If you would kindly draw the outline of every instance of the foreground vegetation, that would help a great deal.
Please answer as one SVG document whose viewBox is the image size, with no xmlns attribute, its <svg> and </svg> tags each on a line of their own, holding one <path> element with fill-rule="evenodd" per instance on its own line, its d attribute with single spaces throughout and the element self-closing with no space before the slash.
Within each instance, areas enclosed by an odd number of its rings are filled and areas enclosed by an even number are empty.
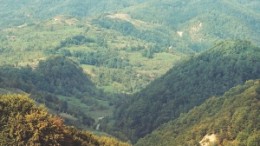
<svg viewBox="0 0 260 146">
<path fill-rule="evenodd" d="M 41 107 L 36 106 L 34 102 L 25 95 L 19 95 L 11 94 L 9 95 L 0 95 L 0 113 L 1 111 L 0 120 L 0 145 L 36 145 L 40 146 L 51 145 L 84 146 L 109 146 L 113 145 L 124 146 L 128 146 L 128 144 L 120 142 L 115 139 L 107 137 L 102 137 L 94 135 L 85 131 L 81 131 L 76 129 L 72 127 L 65 126 L 62 119 L 56 116 L 50 115 L 44 107 L 40 106 Z"/>
</svg>

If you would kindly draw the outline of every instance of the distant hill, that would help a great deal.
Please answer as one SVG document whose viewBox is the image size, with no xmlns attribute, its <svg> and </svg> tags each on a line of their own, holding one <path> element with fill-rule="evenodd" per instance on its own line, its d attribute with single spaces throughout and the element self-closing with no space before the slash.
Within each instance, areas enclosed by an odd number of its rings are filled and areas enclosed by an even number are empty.
<svg viewBox="0 0 260 146">
<path fill-rule="evenodd" d="M 221 95 L 233 86 L 240 84 L 250 79 L 260 79 L 260 48 L 253 45 L 249 42 L 245 41 L 227 41 L 218 44 L 214 47 L 203 53 L 194 56 L 187 60 L 180 63 L 174 67 L 164 75 L 147 86 L 147 88 L 136 94 L 131 98 L 126 99 L 125 102 L 120 104 L 115 113 L 116 121 L 115 127 L 124 133 L 134 141 L 144 136 L 152 131 L 162 124 L 171 120 L 178 118 L 180 114 L 186 112 L 195 106 L 199 105 L 205 101 L 208 97 L 216 95 Z"/>
<path fill-rule="evenodd" d="M 154 0 L 148 2 L 133 6 L 126 9 L 126 12 L 130 14 L 133 18 L 152 23 L 157 24 L 168 27 L 176 33 L 173 36 L 174 43 L 178 47 L 182 41 L 188 42 L 189 48 L 197 51 L 207 49 L 207 46 L 209 46 L 217 40 L 234 39 L 247 39 L 256 43 L 258 43 L 259 38 L 260 34 L 260 11 L 256 9 L 252 6 L 260 6 L 259 1 L 255 0 L 251 1 L 227 0 L 217 0 L 219 1 L 209 0 L 204 1 L 198 0 L 189 1 L 171 0 Z"/>
<path fill-rule="evenodd" d="M 87 0 L 83 1 L 79 0 L 47 0 L 43 1 L 39 0 L 16 0 L 15 2 L 11 2 L 7 0 L 1 0 L 2 5 L 1 6 L 0 16 L 4 19 L 1 20 L 0 25 L 4 26 L 19 25 L 30 22 L 37 21 L 41 19 L 46 19 L 51 18 L 58 15 L 63 15 L 81 18 L 85 17 L 98 15 L 107 12 L 113 12 L 132 5 L 142 2 L 142 0 L 133 0 L 129 1 L 123 0 L 119 1 L 115 0 L 109 0 L 111 1 L 103 0 L 95 1 L 91 0 Z"/>
<path fill-rule="evenodd" d="M 110 29 L 114 29 L 120 31 L 125 35 L 129 35 L 147 40 L 158 40 L 152 42 L 166 46 L 170 46 L 179 51 L 186 52 L 199 52 L 212 46 L 216 41 L 230 39 L 244 39 L 249 40 L 255 43 L 259 43 L 258 39 L 260 35 L 260 15 L 259 11 L 253 8 L 252 5 L 260 6 L 260 4 L 256 0 L 248 2 L 221 0 L 217 1 L 211 0 L 203 1 L 197 0 L 191 1 L 169 0 L 154 0 L 152 1 L 147 1 L 127 7 L 116 12 L 112 12 L 103 14 L 105 17 L 98 17 L 97 20 L 101 26 Z"/>
<path fill-rule="evenodd" d="M 115 139 L 107 137 L 101 136 L 97 136 L 85 131 L 78 130 L 74 128 L 64 125 L 62 119 L 56 116 L 50 115 L 44 107 L 40 107 L 36 106 L 34 102 L 28 97 L 24 95 L 8 94 L 10 95 L 0 95 L 0 114 L 0 145 L 37 145 L 41 146 L 52 145 L 59 145 L 74 146 L 78 145 L 83 146 L 109 146 L 113 145 L 122 146 L 128 146 L 129 144 L 121 142 Z"/>
<path fill-rule="evenodd" d="M 68 0 L 64 1 L 60 0 L 50 1 L 52 0 L 42 1 L 17 1 L 15 5 L 6 0 L 3 0 L 0 15 L 3 19 L 0 23 L 0 25 L 6 26 L 29 24 L 52 18 L 59 15 L 74 17 L 78 19 L 83 19 L 88 18 L 88 20 L 99 18 L 98 16 L 116 14 L 127 14 L 136 22 L 140 22 L 147 25 L 140 25 L 146 29 L 150 26 L 152 27 L 154 31 L 149 31 L 140 36 L 134 31 L 130 33 L 136 37 L 146 37 L 146 33 L 155 37 L 159 35 L 158 39 L 162 37 L 162 41 L 167 39 L 167 45 L 177 47 L 178 50 L 184 51 L 188 49 L 191 51 L 199 51 L 205 49 L 210 46 L 217 40 L 234 39 L 246 39 L 255 43 L 259 43 L 258 39 L 260 35 L 260 18 L 260 13 L 257 8 L 260 4 L 257 0 L 254 0 L 247 2 L 236 0 L 221 0 L 217 1 L 211 0 L 204 1 L 196 0 L 192 1 L 172 0 L 132 0 L 128 1 L 110 0 L 111 1 L 103 0 L 93 2 L 90 0 L 83 1 L 77 0 L 76 1 Z M 118 18 L 125 21 L 124 24 L 128 22 L 133 23 L 128 19 Z M 114 23 L 115 27 L 121 27 L 122 24 Z M 167 37 L 161 34 L 159 32 L 164 33 Z M 165 42 L 162 43 L 166 46 Z M 131 29 L 127 31 L 132 31 Z"/>
<path fill-rule="evenodd" d="M 207 100 L 201 105 L 192 109 L 192 110 L 185 114 L 183 114 L 175 120 L 161 126 L 153 132 L 137 142 L 136 146 L 161 146 L 172 145 L 176 146 L 191 145 L 221 145 L 225 146 L 230 145 L 239 145 L 258 146 L 260 143 L 260 125 L 259 121 L 260 117 L 260 80 L 254 80 L 256 81 L 249 80 L 245 84 L 236 86 L 228 91 L 222 96 L 218 97 L 212 97 Z"/>
</svg>

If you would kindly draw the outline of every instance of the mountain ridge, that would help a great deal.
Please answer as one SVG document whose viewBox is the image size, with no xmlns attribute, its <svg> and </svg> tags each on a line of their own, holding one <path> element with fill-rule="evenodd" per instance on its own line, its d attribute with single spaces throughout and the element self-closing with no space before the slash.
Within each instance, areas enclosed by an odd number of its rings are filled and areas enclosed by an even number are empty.
<svg viewBox="0 0 260 146">
<path fill-rule="evenodd" d="M 254 146 L 259 145 L 260 141 L 259 136 L 259 123 L 256 122 L 260 118 L 258 114 L 256 114 L 260 112 L 259 106 L 260 92 L 260 80 L 250 80 L 245 83 L 232 88 L 226 92 L 223 96 L 217 97 L 212 97 L 205 101 L 202 105 L 195 107 L 187 113 L 182 114 L 180 117 L 161 126 L 153 132 L 142 139 L 140 139 L 136 145 L 138 146 L 151 145 L 151 146 L 156 145 L 156 146 L 163 145 L 207 145 L 247 145 Z M 215 140 L 211 141 L 209 139 L 205 141 L 205 144 L 202 144 L 203 136 L 204 138 L 208 135 L 215 136 Z"/>
<path fill-rule="evenodd" d="M 121 104 L 115 113 L 116 119 L 117 119 L 115 127 L 119 127 L 120 130 L 134 141 L 150 132 L 159 125 L 167 121 L 172 120 L 178 117 L 180 113 L 189 111 L 189 109 L 202 103 L 209 97 L 215 95 L 221 95 L 230 88 L 247 80 L 252 79 L 259 79 L 259 61 L 259 48 L 252 46 L 249 42 L 241 41 L 229 42 L 220 43 L 218 47 L 214 48 L 192 58 L 177 65 L 160 78 L 154 81 L 143 90 Z"/>
</svg>

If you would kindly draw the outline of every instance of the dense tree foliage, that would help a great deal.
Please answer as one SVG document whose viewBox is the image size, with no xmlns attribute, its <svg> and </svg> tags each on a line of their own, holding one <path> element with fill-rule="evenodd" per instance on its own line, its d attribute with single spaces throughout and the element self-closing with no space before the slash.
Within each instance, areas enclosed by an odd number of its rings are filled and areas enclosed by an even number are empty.
<svg viewBox="0 0 260 146">
<path fill-rule="evenodd" d="M 64 48 L 63 52 L 61 52 L 63 56 L 73 57 L 77 58 L 80 64 L 92 65 L 97 66 L 102 66 L 110 68 L 123 68 L 129 66 L 130 66 L 129 61 L 129 59 L 120 54 L 116 51 L 112 50 L 100 50 L 91 52 L 85 51 L 73 51 L 65 50 Z"/>
<path fill-rule="evenodd" d="M 105 17 L 103 18 L 99 18 L 95 20 L 93 20 L 93 23 L 96 24 L 100 25 L 100 26 L 105 28 L 108 29 L 114 29 L 124 34 L 125 35 L 129 35 L 133 34 L 138 33 L 138 31 L 132 23 L 130 22 L 118 19 L 110 19 Z"/>
<path fill-rule="evenodd" d="M 209 97 L 215 95 L 220 95 L 232 87 L 245 81 L 251 79 L 256 79 L 260 78 L 260 48 L 253 45 L 250 42 L 244 41 L 224 42 L 218 44 L 213 48 L 199 55 L 192 57 L 188 60 L 180 63 L 174 67 L 165 75 L 151 83 L 147 88 L 128 99 L 118 107 L 115 113 L 116 119 L 115 127 L 124 133 L 134 141 L 150 132 L 162 124 L 168 121 L 179 117 L 180 113 L 186 112 L 193 107 L 202 103 Z"/>
<path fill-rule="evenodd" d="M 41 61 L 38 66 L 35 70 L 36 74 L 43 78 L 43 82 L 41 82 L 39 86 L 38 84 L 40 90 L 48 91 L 52 93 L 55 93 L 63 95 L 70 94 L 74 94 L 87 92 L 91 95 L 93 95 L 95 91 L 95 87 L 91 81 L 83 72 L 83 70 L 74 62 L 63 57 L 55 57 L 49 59 L 45 61 Z"/>
<path fill-rule="evenodd" d="M 254 81 L 250 80 L 243 85 L 239 85 L 233 88 L 226 92 L 223 96 L 219 97 L 212 97 L 207 100 L 201 105 L 192 109 L 192 110 L 185 114 L 183 114 L 175 120 L 161 126 L 156 130 L 142 139 L 140 139 L 136 145 L 139 146 L 159 146 L 172 145 L 176 146 L 189 145 L 200 145 L 199 143 L 205 135 L 215 134 L 217 138 L 217 141 L 215 141 L 215 145 L 221 145 L 226 146 L 230 145 L 243 146 L 256 146 L 260 145 L 260 122 L 259 124 L 260 116 L 260 95 L 257 90 L 260 86 L 260 81 L 258 80 Z"/>
<path fill-rule="evenodd" d="M 171 38 L 169 33 L 167 33 L 167 30 L 162 27 L 158 28 L 148 29 L 137 27 L 133 24 L 135 23 L 133 22 L 118 18 L 117 19 L 109 18 L 109 16 L 105 16 L 93 20 L 93 24 L 95 24 L 107 29 L 112 29 L 122 33 L 123 35 L 127 35 L 135 37 L 140 39 L 158 44 L 165 47 L 165 46 L 169 46 L 171 42 Z"/>
<path fill-rule="evenodd" d="M 37 107 L 33 101 L 24 95 L 0 95 L 0 133 L 0 145 L 33 145 L 42 146 L 51 145 L 84 146 L 109 146 L 113 145 L 122 146 L 128 146 L 128 144 L 120 142 L 112 138 L 106 137 L 99 137 L 85 131 L 81 131 L 76 129 L 72 127 L 69 127 L 63 124 L 63 120 L 59 117 L 48 114 L 47 110 L 42 107 Z"/>
<path fill-rule="evenodd" d="M 63 47 L 68 47 L 74 45 L 83 45 L 83 44 L 95 42 L 96 41 L 92 38 L 88 38 L 83 35 L 78 35 L 71 37 L 67 38 L 59 43 L 61 44 L 54 49 L 59 49 Z"/>
<path fill-rule="evenodd" d="M 40 61 L 38 66 L 34 70 L 30 67 L 24 67 L 18 68 L 10 66 L 5 66 L 1 67 L 0 71 L 1 77 L 1 87 L 9 87 L 22 89 L 26 92 L 30 92 L 34 90 L 45 91 L 52 93 L 63 95 L 74 95 L 80 93 L 87 93 L 90 95 L 94 95 L 97 90 L 92 82 L 85 74 L 81 68 L 74 62 L 63 57 L 54 57 L 49 59 L 45 61 Z"/>
<path fill-rule="evenodd" d="M 4 66 L 0 68 L 0 87 L 8 90 L 11 92 L 25 92 L 30 94 L 30 97 L 40 103 L 44 103 L 47 107 L 58 113 L 66 112 L 67 114 L 74 115 L 78 120 L 75 124 L 75 121 L 65 117 L 67 122 L 71 124 L 84 125 L 89 127 L 93 126 L 95 121 L 90 117 L 87 112 L 82 109 L 75 109 L 75 106 L 70 105 L 68 100 L 61 99 L 60 96 L 73 96 L 69 99 L 74 102 L 74 98 L 78 99 L 83 103 L 92 106 L 96 106 L 99 104 L 94 104 L 92 97 L 93 96 L 101 98 L 103 97 L 103 93 L 95 87 L 91 81 L 77 64 L 71 60 L 67 59 L 63 57 L 54 57 L 44 61 L 40 61 L 38 66 L 34 70 L 30 67 L 24 67 L 18 68 L 11 66 Z"/>
<path fill-rule="evenodd" d="M 107 12 L 114 11 L 118 9 L 127 7 L 137 3 L 140 3 L 144 0 L 130 0 L 132 1 L 124 0 L 119 1 L 115 0 L 110 1 L 104 0 L 96 1 L 88 0 L 84 1 L 78 0 L 72 0 L 74 1 L 68 0 L 69 1 L 57 0 L 35 1 L 34 0 L 22 1 L 17 1 L 15 4 L 11 3 L 7 0 L 2 0 L 3 4 L 1 7 L 2 11 L 0 13 L 0 17 L 4 17 L 4 21 L 1 21 L 0 26 L 17 25 L 22 24 L 25 22 L 30 22 L 41 19 L 53 17 L 59 15 L 67 15 L 77 17 L 83 17 L 96 15 L 101 14 Z M 44 9 L 46 11 L 41 11 Z"/>
</svg>

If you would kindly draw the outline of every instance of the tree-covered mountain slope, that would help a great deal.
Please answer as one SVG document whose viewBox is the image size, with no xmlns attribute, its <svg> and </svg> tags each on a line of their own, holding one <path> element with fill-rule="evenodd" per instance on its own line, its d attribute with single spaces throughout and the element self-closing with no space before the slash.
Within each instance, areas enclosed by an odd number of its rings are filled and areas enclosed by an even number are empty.
<svg viewBox="0 0 260 146">
<path fill-rule="evenodd" d="M 259 43 L 258 39 L 260 35 L 260 18 L 260 13 L 251 6 L 254 5 L 260 6 L 259 2 L 255 1 L 245 2 L 247 3 L 235 0 L 232 1 L 224 0 L 215 1 L 211 0 L 203 1 L 197 0 L 191 1 L 169 0 L 151 0 L 153 1 L 148 1 L 127 7 L 116 12 L 102 14 L 106 17 L 98 17 L 97 20 L 102 27 L 113 29 L 120 31 L 124 30 L 124 34 L 144 39 L 155 39 L 159 43 L 170 46 L 176 50 L 185 52 L 188 51 L 199 51 L 207 49 L 210 46 L 217 40 L 234 39 L 247 39 L 255 43 Z M 148 29 L 146 28 L 152 28 L 152 31 Z M 146 36 L 150 34 L 150 38 Z"/>
<path fill-rule="evenodd" d="M 120 1 L 116 0 L 98 0 L 100 1 L 86 0 L 83 1 L 79 0 L 43 0 L 45 1 L 37 0 L 18 0 L 14 1 L 4 0 L 0 0 L 1 4 L 0 9 L 1 7 L 0 16 L 4 19 L 0 22 L 0 26 L 5 26 L 20 25 L 24 23 L 33 22 L 42 19 L 50 18 L 59 15 L 64 15 L 76 17 L 81 18 L 89 16 L 98 15 L 107 12 L 113 12 L 142 2 L 142 0 L 133 0 L 129 1 L 123 0 Z"/>
<path fill-rule="evenodd" d="M 56 94 L 67 95 L 65 94 L 73 95 L 77 94 L 79 92 L 81 93 L 88 92 L 89 95 L 94 95 L 97 89 L 96 89 L 94 84 L 92 82 L 88 77 L 78 65 L 78 64 L 64 57 L 53 57 L 55 58 L 50 58 L 45 61 L 40 61 L 35 71 L 40 77 L 43 77 L 43 80 L 47 83 L 41 83 L 41 85 L 38 85 L 40 89 L 42 88 L 43 90 L 56 93 Z M 61 91 L 56 91 L 59 90 Z"/>
<path fill-rule="evenodd" d="M 227 13 L 226 16 L 234 16 L 241 19 L 247 15 L 256 19 L 260 15 L 259 11 L 253 8 L 259 5 L 259 1 L 255 0 L 250 1 L 230 0 L 221 0 L 217 1 L 209 0 L 204 1 L 196 0 L 192 1 L 168 0 L 160 0 L 162 1 L 155 0 L 147 1 L 143 3 L 126 8 L 125 11 L 131 14 L 135 18 L 141 19 L 149 22 L 160 23 L 174 27 L 177 27 L 184 24 L 191 19 L 197 16 L 204 15 L 205 12 L 218 14 Z M 164 15 L 166 17 L 160 17 Z"/>
<path fill-rule="evenodd" d="M 36 68 L 31 68 L 30 66 L 24 67 L 2 66 L 0 72 L 1 76 L 0 79 L 1 87 L 12 88 L 18 88 L 23 90 L 26 92 L 30 92 L 34 90 L 50 92 L 51 93 L 63 95 L 74 95 L 78 93 L 82 93 L 86 92 L 89 95 L 94 95 L 96 89 L 94 84 L 92 82 L 83 71 L 76 63 L 71 60 L 64 58 L 66 57 L 61 57 L 52 57 L 44 61 L 40 61 Z"/>
<path fill-rule="evenodd" d="M 144 138 L 139 140 L 136 145 L 139 146 L 168 146 L 172 145 L 177 146 L 190 145 L 194 146 L 199 145 L 216 145 L 227 146 L 231 145 L 242 146 L 256 146 L 260 145 L 260 122 L 259 124 L 260 116 L 260 80 L 249 80 L 245 84 L 236 86 L 228 91 L 222 96 L 218 97 L 212 97 L 205 101 L 202 105 L 195 107 L 187 113 L 182 115 L 175 120 L 163 125 Z"/>
<path fill-rule="evenodd" d="M 20 95 L 10 94 L 8 95 L 0 95 L 0 145 L 36 145 L 40 146 L 53 145 L 60 146 L 58 145 L 75 146 L 110 146 L 114 145 L 121 146 L 128 146 L 128 144 L 119 141 L 113 138 L 106 137 L 102 136 L 97 136 L 85 131 L 78 130 L 72 127 L 69 127 L 63 124 L 63 120 L 59 117 L 48 114 L 47 110 L 43 107 L 38 107 L 30 98 L 25 95 Z"/>
<path fill-rule="evenodd" d="M 112 106 L 108 103 L 113 103 L 112 99 L 105 95 L 101 90 L 97 89 L 93 83 L 78 65 L 78 64 L 71 60 L 64 57 L 56 56 L 39 62 L 38 66 L 32 68 L 29 66 L 25 67 L 3 66 L 0 67 L 0 87 L 1 89 L 0 94 L 15 93 L 26 93 L 31 95 L 29 96 L 39 103 L 46 105 L 51 112 L 59 115 L 65 119 L 65 122 L 74 125 L 78 127 L 89 128 L 95 128 L 95 121 L 97 117 L 104 116 L 109 116 L 112 112 L 111 110 Z"/>
<path fill-rule="evenodd" d="M 260 14 L 258 10 L 252 8 L 252 4 L 259 7 L 260 3 L 256 0 L 243 2 L 236 0 L 231 1 L 227 0 L 218 0 L 220 1 L 208 0 L 204 1 L 198 0 L 189 1 L 171 0 L 154 0 L 134 6 L 127 8 L 126 12 L 134 18 L 168 27 L 175 31 L 174 38 L 175 44 L 181 41 L 189 42 L 189 47 L 194 50 L 206 49 L 205 45 L 207 46 L 212 43 L 216 40 L 223 39 L 249 39 L 253 42 L 258 43 L 260 32 Z"/>
<path fill-rule="evenodd" d="M 135 37 L 140 37 L 145 38 L 148 34 L 168 45 L 183 51 L 187 50 L 192 51 L 199 51 L 205 49 L 217 40 L 232 39 L 248 39 L 254 43 L 258 43 L 260 23 L 260 12 L 255 7 L 260 6 L 260 3 L 256 0 L 246 2 L 235 0 L 230 1 L 226 0 L 221 0 L 217 1 L 211 0 L 204 1 L 196 0 L 192 1 L 170 0 L 135 0 L 127 1 L 109 0 L 111 1 L 102 0 L 95 2 L 90 0 L 84 1 L 75 0 L 77 1 L 68 0 L 64 1 L 59 0 L 51 1 L 17 1 L 15 5 L 6 0 L 2 0 L 2 11 L 0 11 L 0 16 L 4 19 L 2 23 L 12 24 L 13 23 L 8 21 L 22 21 L 17 26 L 30 23 L 53 18 L 60 15 L 70 16 L 79 19 L 99 19 L 99 16 L 109 16 L 114 19 L 123 20 L 124 24 L 128 23 L 145 28 L 152 26 L 153 31 L 142 31 L 144 36 L 134 30 L 131 25 L 122 25 L 122 23 L 113 23 L 113 27 L 110 28 L 122 29 L 122 27 L 128 31 Z M 158 33 L 160 37 L 157 37 Z"/>
<path fill-rule="evenodd" d="M 144 136 L 152 131 L 162 124 L 179 117 L 180 113 L 186 112 L 195 106 L 199 105 L 205 101 L 209 97 L 215 95 L 221 95 L 229 89 L 250 79 L 256 79 L 260 78 L 260 48 L 253 45 L 249 42 L 245 41 L 226 41 L 216 45 L 216 46 L 203 53 L 196 55 L 185 61 L 181 62 L 161 77 L 153 82 L 146 88 L 120 104 L 115 113 L 116 122 L 115 126 L 121 131 L 134 141 Z"/>
</svg>

